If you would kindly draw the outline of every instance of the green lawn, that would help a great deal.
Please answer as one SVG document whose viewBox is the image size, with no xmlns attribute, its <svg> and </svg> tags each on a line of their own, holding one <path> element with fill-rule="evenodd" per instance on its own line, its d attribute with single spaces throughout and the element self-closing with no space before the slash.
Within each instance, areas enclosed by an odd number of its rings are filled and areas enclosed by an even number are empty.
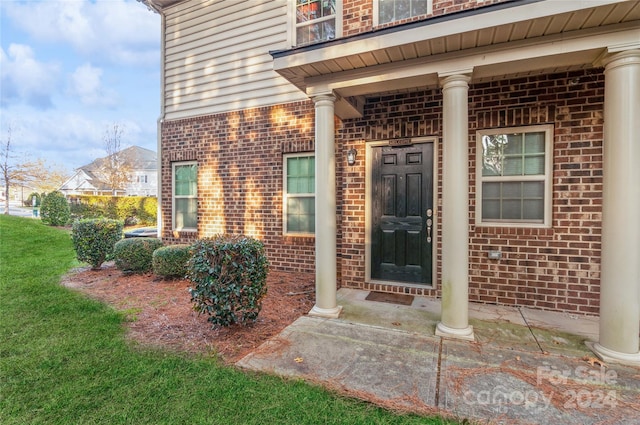
<svg viewBox="0 0 640 425">
<path fill-rule="evenodd" d="M 243 372 L 217 363 L 214 359 L 132 347 L 124 338 L 123 315 L 111 308 L 58 285 L 60 276 L 77 263 L 68 233 L 45 226 L 35 219 L 0 216 L 0 420 L 1 424 L 261 424 L 443 424 L 443 419 L 394 414 L 360 401 L 342 397 L 302 382 Z"/>
</svg>

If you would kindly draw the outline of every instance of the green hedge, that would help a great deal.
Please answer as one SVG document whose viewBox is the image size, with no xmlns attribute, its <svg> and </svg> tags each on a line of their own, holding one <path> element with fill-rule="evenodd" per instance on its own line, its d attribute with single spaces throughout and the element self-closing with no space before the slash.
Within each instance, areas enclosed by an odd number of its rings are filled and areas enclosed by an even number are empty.
<svg viewBox="0 0 640 425">
<path fill-rule="evenodd" d="M 152 257 L 155 250 L 163 246 L 163 242 L 159 239 L 155 238 L 148 238 L 136 238 L 124 239 L 117 242 L 114 247 L 114 258 L 116 267 L 120 270 L 126 273 L 149 273 L 152 269 Z"/>
<path fill-rule="evenodd" d="M 121 220 L 127 225 L 134 225 L 138 224 L 147 225 L 155 225 L 157 221 L 157 197 L 147 197 L 131 196 L 127 197 L 113 196 L 85 195 L 73 195 L 69 197 L 71 205 L 71 212 L 73 217 L 77 219 L 96 218 L 102 217 L 107 218 Z"/>
<path fill-rule="evenodd" d="M 154 274 L 155 274 L 166 279 L 181 278 L 185 278 L 187 271 L 187 264 L 192 254 L 192 245 L 181 244 L 179 245 L 170 245 L 158 248 L 153 252 L 152 265 Z"/>
<path fill-rule="evenodd" d="M 268 263 L 262 242 L 248 236 L 231 236 L 219 235 L 212 238 L 201 239 L 193 245 L 193 254 L 187 266 L 187 276 L 195 285 L 190 289 L 191 297 L 195 310 L 209 315 L 208 321 L 214 326 L 227 326 L 238 323 L 247 324 L 255 322 L 262 307 L 262 301 L 267 291 L 266 281 L 268 269 Z"/>
</svg>

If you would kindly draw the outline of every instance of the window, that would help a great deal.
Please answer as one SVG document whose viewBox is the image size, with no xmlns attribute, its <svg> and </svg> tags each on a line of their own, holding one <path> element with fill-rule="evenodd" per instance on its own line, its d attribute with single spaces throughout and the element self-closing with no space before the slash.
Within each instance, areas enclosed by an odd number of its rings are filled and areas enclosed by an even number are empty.
<svg viewBox="0 0 640 425">
<path fill-rule="evenodd" d="M 174 230 L 197 230 L 197 163 L 193 162 L 173 163 L 173 226 Z"/>
<path fill-rule="evenodd" d="M 432 0 L 378 0 L 374 2 L 374 15 L 377 20 L 373 25 L 381 25 L 411 18 L 416 16 L 425 15 L 432 13 Z"/>
<path fill-rule="evenodd" d="M 147 175 L 138 175 L 137 178 L 137 182 L 140 183 L 146 183 L 148 182 Z"/>
<path fill-rule="evenodd" d="M 283 208 L 284 234 L 300 234 L 305 235 L 314 234 L 315 230 L 315 156 L 306 154 L 297 154 L 295 155 L 287 155 L 284 159 L 284 191 Z"/>
<path fill-rule="evenodd" d="M 517 224 L 550 226 L 551 216 L 551 191 L 552 157 L 551 142 L 553 135 L 553 125 L 477 131 L 477 183 L 478 201 L 476 205 L 476 224 L 509 225 Z"/>
<path fill-rule="evenodd" d="M 336 11 L 341 0 L 295 0 L 295 44 L 298 46 L 306 45 L 336 38 L 340 34 L 341 30 L 340 26 L 341 22 L 337 17 Z"/>
</svg>

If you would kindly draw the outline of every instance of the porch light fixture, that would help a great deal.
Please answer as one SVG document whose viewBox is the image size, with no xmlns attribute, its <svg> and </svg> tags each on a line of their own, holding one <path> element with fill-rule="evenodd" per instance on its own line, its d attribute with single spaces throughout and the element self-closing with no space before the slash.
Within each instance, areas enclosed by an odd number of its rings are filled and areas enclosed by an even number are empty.
<svg viewBox="0 0 640 425">
<path fill-rule="evenodd" d="M 352 148 L 348 150 L 347 155 L 347 161 L 348 165 L 352 166 L 354 165 L 356 161 L 357 151 L 353 148 Z"/>
</svg>

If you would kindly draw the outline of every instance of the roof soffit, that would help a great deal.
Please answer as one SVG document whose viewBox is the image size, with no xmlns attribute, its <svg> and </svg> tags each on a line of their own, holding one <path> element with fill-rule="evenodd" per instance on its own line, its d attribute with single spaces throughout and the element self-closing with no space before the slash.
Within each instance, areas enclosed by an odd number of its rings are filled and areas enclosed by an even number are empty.
<svg viewBox="0 0 640 425">
<path fill-rule="evenodd" d="M 554 1 L 544 0 L 535 2 L 514 2 L 515 7 L 487 8 L 487 12 L 462 15 L 456 19 L 424 21 L 422 26 L 413 26 L 388 32 L 370 33 L 361 38 L 338 39 L 319 45 L 273 53 L 275 70 L 310 95 L 332 89 L 344 97 L 436 85 L 438 73 L 473 68 L 474 80 L 488 79 L 520 72 L 528 73 L 584 67 L 590 67 L 607 46 L 640 39 L 640 1 Z"/>
</svg>

